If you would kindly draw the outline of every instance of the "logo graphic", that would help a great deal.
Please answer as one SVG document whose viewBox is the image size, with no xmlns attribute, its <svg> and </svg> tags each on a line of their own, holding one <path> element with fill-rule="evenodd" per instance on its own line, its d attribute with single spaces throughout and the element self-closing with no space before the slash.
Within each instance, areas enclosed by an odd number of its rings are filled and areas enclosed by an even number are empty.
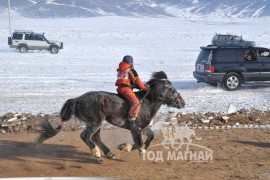
<svg viewBox="0 0 270 180">
<path fill-rule="evenodd" d="M 159 161 L 163 161 L 166 156 L 167 158 L 165 159 L 170 160 L 184 160 L 196 162 L 208 162 L 213 160 L 213 151 L 210 149 L 204 146 L 197 144 L 193 143 L 193 139 L 194 139 L 198 141 L 203 139 L 198 137 L 197 137 L 194 129 L 190 129 L 189 127 L 181 127 L 177 124 L 170 123 L 169 125 L 161 129 L 161 132 L 164 138 L 164 140 L 159 144 L 153 145 L 149 147 L 151 150 L 151 147 L 161 146 L 163 147 L 163 151 L 148 151 L 143 157 L 144 160 Z"/>
</svg>

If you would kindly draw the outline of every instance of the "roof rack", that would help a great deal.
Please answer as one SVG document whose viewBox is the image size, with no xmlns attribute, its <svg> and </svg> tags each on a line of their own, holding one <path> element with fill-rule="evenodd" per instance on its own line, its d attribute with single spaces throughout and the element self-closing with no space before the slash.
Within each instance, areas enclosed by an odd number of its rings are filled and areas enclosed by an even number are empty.
<svg viewBox="0 0 270 180">
<path fill-rule="evenodd" d="M 249 47 L 247 46 L 235 44 L 222 44 L 224 45 L 219 45 L 216 47 L 220 48 L 233 47 Z"/>
<path fill-rule="evenodd" d="M 15 33 L 35 33 L 33 31 L 29 30 L 14 30 Z"/>
<path fill-rule="evenodd" d="M 215 47 L 219 48 L 226 47 L 253 47 L 251 46 L 246 45 L 232 44 L 224 44 L 216 45 L 210 44 L 212 45 L 207 45 L 207 47 Z"/>
<path fill-rule="evenodd" d="M 242 49 L 240 48 L 246 49 L 244 48 L 253 49 L 259 49 L 270 50 L 269 48 L 261 47 L 253 46 L 249 46 L 233 45 L 228 46 L 220 45 L 219 46 L 213 45 L 209 45 L 200 47 L 202 49 L 210 49 L 208 50 L 217 49 L 227 49 L 225 48 L 229 49 L 236 48 Z"/>
<path fill-rule="evenodd" d="M 234 45 L 209 45 L 201 47 L 201 49 L 214 49 L 229 48 L 249 48 L 249 46 Z"/>
</svg>

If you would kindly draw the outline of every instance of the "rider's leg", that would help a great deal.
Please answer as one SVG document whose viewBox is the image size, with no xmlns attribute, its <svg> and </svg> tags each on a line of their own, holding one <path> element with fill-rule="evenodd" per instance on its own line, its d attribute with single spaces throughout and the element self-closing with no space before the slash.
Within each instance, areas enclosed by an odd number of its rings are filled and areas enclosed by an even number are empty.
<svg viewBox="0 0 270 180">
<path fill-rule="evenodd" d="M 122 94 L 129 102 L 131 106 L 130 111 L 129 109 L 128 126 L 129 126 L 128 128 L 133 132 L 138 133 L 140 132 L 140 128 L 136 126 L 135 121 L 138 116 L 140 109 L 140 103 L 138 99 L 131 88 L 124 88 L 126 89 L 122 92 L 118 91 L 118 93 Z"/>
</svg>

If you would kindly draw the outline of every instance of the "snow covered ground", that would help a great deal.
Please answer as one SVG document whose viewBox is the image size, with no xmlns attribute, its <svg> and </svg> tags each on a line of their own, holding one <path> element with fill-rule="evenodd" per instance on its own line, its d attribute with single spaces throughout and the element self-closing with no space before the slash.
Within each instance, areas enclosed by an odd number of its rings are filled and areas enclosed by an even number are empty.
<svg viewBox="0 0 270 180">
<path fill-rule="evenodd" d="M 186 106 L 181 112 L 210 112 L 226 111 L 228 105 L 232 104 L 239 108 L 245 107 L 249 108 L 255 107 L 265 111 L 270 105 L 270 84 L 245 85 L 241 90 L 234 92 L 229 92 L 220 88 L 212 87 L 202 83 L 197 83 L 193 76 L 194 64 L 201 46 L 208 45 L 215 33 L 229 33 L 242 35 L 245 40 L 255 40 L 258 46 L 270 47 L 270 19 L 249 19 L 243 20 L 239 19 L 191 18 L 153 18 L 141 17 L 137 18 L 119 17 L 76 18 L 66 19 L 31 19 L 21 17 L 13 13 L 12 17 L 12 29 L 19 29 L 32 30 L 36 32 L 45 32 L 45 36 L 50 40 L 64 41 L 64 49 L 55 55 L 45 51 L 30 51 L 25 54 L 21 54 L 17 50 L 9 48 L 7 44 L 8 30 L 8 19 L 6 11 L 1 11 L 0 16 L 0 115 L 9 112 L 29 112 L 36 113 L 43 112 L 48 113 L 59 112 L 62 105 L 68 98 L 73 98 L 89 91 L 106 91 L 115 92 L 116 69 L 123 56 L 128 54 L 134 57 L 136 68 L 143 81 L 149 80 L 152 72 L 161 70 L 165 71 L 186 102 Z M 173 110 L 163 107 L 162 111 Z"/>
</svg>

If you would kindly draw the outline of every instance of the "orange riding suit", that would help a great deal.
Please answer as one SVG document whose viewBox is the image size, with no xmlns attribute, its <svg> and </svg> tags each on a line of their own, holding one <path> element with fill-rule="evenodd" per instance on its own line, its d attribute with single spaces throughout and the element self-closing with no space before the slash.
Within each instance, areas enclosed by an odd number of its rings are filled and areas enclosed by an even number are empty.
<svg viewBox="0 0 270 180">
<path fill-rule="evenodd" d="M 117 92 L 126 98 L 129 102 L 131 106 L 130 110 L 129 111 L 129 116 L 132 117 L 137 118 L 140 110 L 141 105 L 138 99 L 133 91 L 133 88 L 136 88 L 141 90 L 145 90 L 148 88 L 147 87 L 140 79 L 137 73 L 133 68 L 133 66 L 125 62 L 121 62 L 119 65 L 117 77 L 118 78 L 115 84 L 117 87 L 118 85 Z"/>
</svg>

